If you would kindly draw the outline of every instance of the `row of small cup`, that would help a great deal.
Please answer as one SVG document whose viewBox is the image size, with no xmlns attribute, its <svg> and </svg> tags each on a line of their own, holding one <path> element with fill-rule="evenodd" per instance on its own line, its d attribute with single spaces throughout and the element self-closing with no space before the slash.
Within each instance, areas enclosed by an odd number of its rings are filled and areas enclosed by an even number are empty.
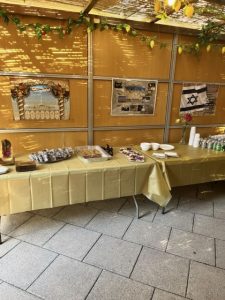
<svg viewBox="0 0 225 300">
<path fill-rule="evenodd" d="M 155 151 L 159 149 L 160 148 L 160 144 L 158 143 L 151 143 L 143 142 L 145 143 L 141 143 L 140 146 L 143 151 L 147 151 L 151 149 Z"/>
</svg>

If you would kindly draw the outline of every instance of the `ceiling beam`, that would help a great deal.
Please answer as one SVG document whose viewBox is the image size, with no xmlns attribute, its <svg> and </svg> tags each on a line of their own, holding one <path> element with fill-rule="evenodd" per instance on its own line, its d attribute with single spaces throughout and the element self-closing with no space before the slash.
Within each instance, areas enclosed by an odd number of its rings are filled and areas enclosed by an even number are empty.
<svg viewBox="0 0 225 300">
<path fill-rule="evenodd" d="M 99 0 L 90 0 L 89 2 L 83 10 L 82 12 L 85 14 L 88 14 L 90 11 L 96 4 Z"/>
</svg>

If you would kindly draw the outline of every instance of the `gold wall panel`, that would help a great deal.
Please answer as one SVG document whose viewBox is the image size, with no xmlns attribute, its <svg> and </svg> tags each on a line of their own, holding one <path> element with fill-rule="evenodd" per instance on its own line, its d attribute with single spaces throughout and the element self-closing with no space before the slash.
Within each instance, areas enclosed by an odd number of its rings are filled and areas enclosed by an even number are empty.
<svg viewBox="0 0 225 300">
<path fill-rule="evenodd" d="M 99 32 L 98 30 L 94 32 L 93 45 L 94 69 L 94 75 L 103 76 L 145 78 L 156 78 L 167 79 L 169 76 L 169 71 L 171 52 L 172 34 L 152 33 L 144 32 L 144 34 L 152 36 L 157 35 L 157 40 L 168 43 L 166 48 L 159 49 L 158 44 L 151 50 L 147 47 L 145 43 L 140 41 L 140 39 L 120 33 L 116 33 L 112 31 Z"/>
<path fill-rule="evenodd" d="M 66 35 L 64 38 L 60 38 L 57 34 L 53 33 L 43 36 L 43 40 L 38 40 L 33 31 L 29 30 L 28 32 L 20 33 L 17 31 L 15 25 L 11 24 L 11 23 L 7 25 L 0 21 L 0 70 L 4 71 L 19 72 L 53 73 L 64 74 L 68 74 L 87 75 L 87 34 L 84 27 L 76 28 L 70 35 Z M 41 18 L 27 17 L 20 17 L 24 23 L 41 23 L 56 26 L 61 22 L 62 26 L 64 21 Z"/>
<path fill-rule="evenodd" d="M 183 80 L 193 82 L 225 82 L 225 56 L 221 54 L 221 48 L 212 48 L 211 52 L 207 52 L 206 49 L 202 49 L 200 55 L 196 55 L 185 53 L 183 51 L 182 55 L 177 55 L 175 76 L 175 80 Z M 190 37 L 180 36 L 178 43 L 191 43 L 194 41 Z"/>
<path fill-rule="evenodd" d="M 141 129 L 139 130 L 132 130 L 110 131 L 95 131 L 94 134 L 94 144 L 100 145 L 104 145 L 108 144 L 114 146 L 136 145 L 140 143 L 141 142 L 158 142 L 162 143 L 163 139 L 163 129 Z"/>
<path fill-rule="evenodd" d="M 166 106 L 168 87 L 168 84 L 164 83 L 158 83 L 156 104 L 155 109 L 155 114 L 151 116 L 151 115 L 147 116 L 141 115 L 143 116 L 111 116 L 111 105 L 112 81 L 104 81 L 96 80 L 94 83 L 94 127 L 105 126 L 118 126 L 141 125 L 164 124 L 165 120 Z"/>
<path fill-rule="evenodd" d="M 225 131 L 225 127 L 208 127 L 198 128 L 197 126 L 197 132 L 200 133 L 201 137 L 207 137 L 210 135 L 223 134 Z M 169 136 L 169 142 L 172 143 L 177 143 L 181 140 L 182 130 L 181 128 L 177 128 L 175 129 L 170 129 Z M 186 136 L 186 141 L 188 144 L 190 129 L 187 129 Z"/>
<path fill-rule="evenodd" d="M 30 153 L 35 151 L 42 150 L 48 148 L 52 148 L 65 147 L 69 146 L 73 147 L 81 145 L 87 145 L 87 132 L 55 132 L 33 133 L 23 133 L 17 132 L 19 133 L 0 133 L 0 140 L 7 139 L 11 141 L 13 149 L 13 154 L 18 155 L 24 153 Z"/>
<path fill-rule="evenodd" d="M 77 127 L 87 127 L 87 80 L 69 79 L 70 93 L 71 105 L 70 116 L 70 120 L 53 120 L 49 121 L 45 120 L 26 120 L 14 121 L 12 108 L 11 101 L 10 84 L 9 77 L 4 76 L 0 76 L 0 128 L 9 128 L 13 129 L 18 128 L 54 128 Z"/>
<path fill-rule="evenodd" d="M 225 95 L 225 86 L 220 86 L 219 89 L 218 96 L 216 102 L 216 110 L 215 115 L 201 116 L 193 116 L 193 120 L 192 123 L 195 124 L 225 124 L 225 101 L 224 103 Z M 174 84 L 173 98 L 171 114 L 171 125 L 175 125 L 176 123 L 175 122 L 177 118 L 179 118 L 180 101 L 181 97 L 182 89 L 182 84 Z"/>
</svg>

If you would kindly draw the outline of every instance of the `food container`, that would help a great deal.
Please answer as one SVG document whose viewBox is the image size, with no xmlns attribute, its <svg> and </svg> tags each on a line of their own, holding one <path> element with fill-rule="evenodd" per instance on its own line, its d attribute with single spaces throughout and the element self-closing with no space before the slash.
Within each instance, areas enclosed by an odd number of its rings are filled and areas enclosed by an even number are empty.
<svg viewBox="0 0 225 300">
<path fill-rule="evenodd" d="M 75 150 L 77 154 L 78 158 L 87 163 L 93 162 L 97 162 L 106 161 L 112 158 L 112 156 L 110 155 L 99 146 L 97 145 L 93 146 L 84 146 L 76 147 Z"/>
<path fill-rule="evenodd" d="M 147 151 L 151 149 L 151 143 L 144 142 L 140 144 L 140 146 L 143 151 Z"/>
</svg>

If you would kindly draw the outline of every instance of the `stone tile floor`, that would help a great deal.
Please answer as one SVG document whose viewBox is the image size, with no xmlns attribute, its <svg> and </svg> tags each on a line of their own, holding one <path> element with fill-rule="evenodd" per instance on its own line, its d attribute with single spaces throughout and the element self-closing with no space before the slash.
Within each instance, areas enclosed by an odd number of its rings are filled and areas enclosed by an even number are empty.
<svg viewBox="0 0 225 300">
<path fill-rule="evenodd" d="M 137 220 L 135 216 L 135 207 L 130 197 L 50 209 L 23 213 L 2 218 L 2 229 L 4 243 L 0 247 L 0 300 L 33 300 L 37 299 L 74 300 L 178 300 L 186 299 L 201 300 L 225 300 L 225 182 L 220 182 L 209 185 L 201 185 L 196 198 L 196 186 L 178 188 L 173 190 L 173 198 L 169 204 L 165 215 L 161 215 L 161 209 L 143 196 L 138 196 L 138 202 L 140 206 L 141 219 Z"/>
</svg>

